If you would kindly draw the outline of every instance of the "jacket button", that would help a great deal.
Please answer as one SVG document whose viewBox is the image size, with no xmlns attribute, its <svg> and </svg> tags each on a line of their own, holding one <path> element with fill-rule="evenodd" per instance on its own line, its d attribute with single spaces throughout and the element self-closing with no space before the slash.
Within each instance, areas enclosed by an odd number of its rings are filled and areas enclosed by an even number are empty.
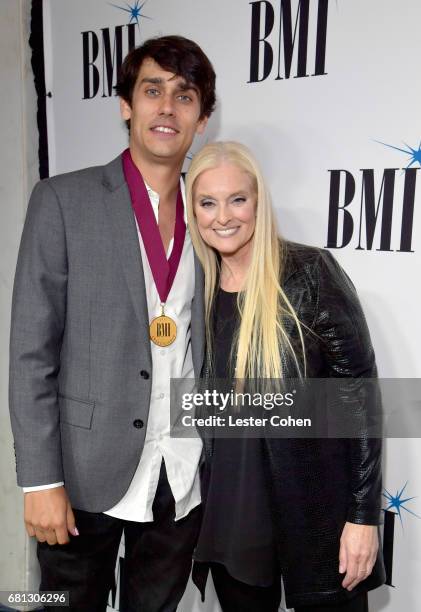
<svg viewBox="0 0 421 612">
<path fill-rule="evenodd" d="M 149 373 L 145 370 L 141 370 L 140 372 L 140 376 L 144 379 L 149 379 Z"/>
<path fill-rule="evenodd" d="M 142 420 L 140 419 L 136 419 L 135 421 L 134 419 L 133 426 L 138 429 L 139 429 L 143 428 L 144 424 Z"/>
</svg>

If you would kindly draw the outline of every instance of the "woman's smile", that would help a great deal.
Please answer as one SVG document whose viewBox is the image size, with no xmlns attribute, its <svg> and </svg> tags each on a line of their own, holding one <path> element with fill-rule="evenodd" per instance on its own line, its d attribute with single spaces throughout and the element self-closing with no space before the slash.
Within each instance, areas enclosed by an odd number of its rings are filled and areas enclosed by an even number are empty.
<svg viewBox="0 0 421 612">
<path fill-rule="evenodd" d="M 233 163 L 223 162 L 216 167 L 205 170 L 197 179 L 194 189 L 194 211 L 196 216 L 198 229 L 204 241 L 223 256 L 246 256 L 249 252 L 255 229 L 257 200 L 256 191 L 253 180 L 248 173 Z"/>
</svg>

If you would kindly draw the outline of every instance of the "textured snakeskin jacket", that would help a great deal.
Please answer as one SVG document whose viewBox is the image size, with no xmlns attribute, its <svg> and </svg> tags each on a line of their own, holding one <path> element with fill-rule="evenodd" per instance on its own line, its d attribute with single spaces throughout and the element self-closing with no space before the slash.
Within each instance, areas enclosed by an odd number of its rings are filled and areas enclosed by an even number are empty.
<svg viewBox="0 0 421 612">
<path fill-rule="evenodd" d="M 264 461 L 270 493 L 278 549 L 279 576 L 283 578 L 287 607 L 345 602 L 358 593 L 376 588 L 386 580 L 380 551 L 371 575 L 350 593 L 341 586 L 343 578 L 338 572 L 340 536 L 346 521 L 362 524 L 376 525 L 380 523 L 381 471 L 381 440 L 363 436 L 356 439 L 288 439 L 265 438 L 264 443 Z M 354 287 L 345 273 L 330 253 L 325 250 L 287 242 L 282 285 L 304 328 L 308 377 L 373 378 L 377 376 L 374 353 L 364 315 Z M 204 460 L 202 484 L 203 496 L 206 500 L 207 468 L 212 460 L 212 440 L 204 439 Z M 199 571 L 193 577 L 198 587 L 203 591 L 204 581 Z M 297 376 L 291 363 L 286 376 Z M 291 330 L 291 338 L 297 343 L 296 334 Z"/>
</svg>

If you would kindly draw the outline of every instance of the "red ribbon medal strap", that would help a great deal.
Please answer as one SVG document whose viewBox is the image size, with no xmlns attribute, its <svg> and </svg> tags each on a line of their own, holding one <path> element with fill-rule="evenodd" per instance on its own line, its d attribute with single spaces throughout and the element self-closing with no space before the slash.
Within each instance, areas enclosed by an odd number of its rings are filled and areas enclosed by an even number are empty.
<svg viewBox="0 0 421 612">
<path fill-rule="evenodd" d="M 176 213 L 173 248 L 168 261 L 166 255 L 155 216 L 143 178 L 139 170 L 133 162 L 129 148 L 122 153 L 123 169 L 130 193 L 132 204 L 156 287 L 162 304 L 166 302 L 176 275 L 183 248 L 186 230 L 184 219 L 184 208 L 180 187 L 177 194 Z"/>
</svg>

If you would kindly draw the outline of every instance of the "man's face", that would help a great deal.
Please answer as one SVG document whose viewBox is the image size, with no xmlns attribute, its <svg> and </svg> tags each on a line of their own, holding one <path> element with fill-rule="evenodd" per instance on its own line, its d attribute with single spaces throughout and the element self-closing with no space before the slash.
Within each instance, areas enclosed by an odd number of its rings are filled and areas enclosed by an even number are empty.
<svg viewBox="0 0 421 612">
<path fill-rule="evenodd" d="M 202 134 L 207 124 L 207 118 L 199 119 L 201 111 L 199 93 L 192 84 L 186 83 L 185 79 L 163 69 L 152 58 L 145 58 L 141 66 L 134 89 L 131 107 L 124 99 L 120 100 L 122 119 L 131 121 L 130 134 L 130 147 L 137 160 L 166 164 L 182 165 L 196 133 Z"/>
</svg>

